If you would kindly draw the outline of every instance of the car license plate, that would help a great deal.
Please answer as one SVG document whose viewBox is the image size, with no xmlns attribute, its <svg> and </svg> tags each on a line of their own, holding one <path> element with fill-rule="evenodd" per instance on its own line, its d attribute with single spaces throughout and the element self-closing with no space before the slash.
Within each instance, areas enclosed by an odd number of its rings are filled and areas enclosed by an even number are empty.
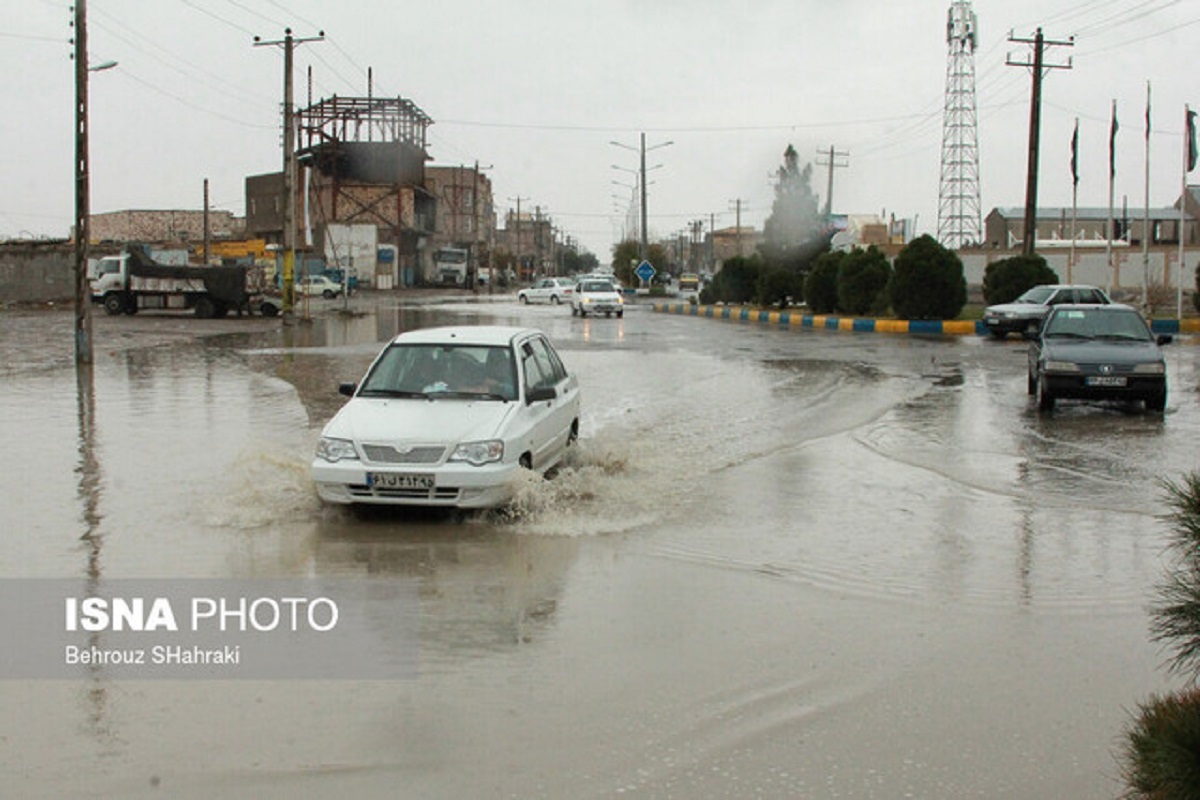
<svg viewBox="0 0 1200 800">
<path fill-rule="evenodd" d="M 434 476 L 429 474 L 394 473 L 385 472 L 367 472 L 367 485 L 373 488 L 386 489 L 412 489 L 429 490 L 434 487 Z"/>
<path fill-rule="evenodd" d="M 1126 386 L 1126 378 L 1123 376 L 1093 376 L 1085 379 L 1085 385 L 1093 387 L 1122 387 Z"/>
</svg>

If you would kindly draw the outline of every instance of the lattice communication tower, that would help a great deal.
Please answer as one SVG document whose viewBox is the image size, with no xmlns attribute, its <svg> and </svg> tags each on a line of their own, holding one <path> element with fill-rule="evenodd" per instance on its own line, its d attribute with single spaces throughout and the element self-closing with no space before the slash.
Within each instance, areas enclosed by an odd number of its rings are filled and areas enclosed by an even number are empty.
<svg viewBox="0 0 1200 800">
<path fill-rule="evenodd" d="M 948 58 L 946 79 L 938 220 L 938 239 L 946 248 L 955 249 L 982 242 L 982 236 L 974 56 L 977 39 L 977 19 L 968 0 L 955 0 L 949 9 L 947 25 Z"/>
</svg>

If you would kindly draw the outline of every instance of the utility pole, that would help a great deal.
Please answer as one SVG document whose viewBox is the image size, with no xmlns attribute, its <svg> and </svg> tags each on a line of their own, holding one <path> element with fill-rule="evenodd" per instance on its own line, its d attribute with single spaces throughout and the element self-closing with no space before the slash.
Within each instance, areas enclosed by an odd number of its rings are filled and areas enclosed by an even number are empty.
<svg viewBox="0 0 1200 800">
<path fill-rule="evenodd" d="M 712 272 L 716 259 L 716 214 L 709 210 L 708 217 L 708 257 L 706 260 L 707 268 L 706 272 Z"/>
<path fill-rule="evenodd" d="M 283 222 L 282 243 L 284 249 L 281 286 L 282 296 L 282 311 L 286 319 L 292 316 L 294 301 L 295 259 L 295 201 L 294 190 L 296 179 L 295 141 L 293 95 L 293 56 L 295 47 L 302 43 L 324 40 L 324 31 L 319 31 L 317 37 L 295 38 L 290 27 L 285 29 L 285 36 L 282 40 L 264 41 L 258 36 L 254 36 L 254 46 L 280 46 L 284 52 L 283 147 Z"/>
<path fill-rule="evenodd" d="M 518 281 L 522 279 L 521 271 L 522 273 L 521 248 L 522 244 L 521 229 L 521 203 L 523 199 L 530 199 L 518 196 L 508 198 L 509 201 L 515 201 L 516 205 L 516 241 L 513 249 L 516 260 L 516 271 Z"/>
<path fill-rule="evenodd" d="M 1033 40 L 1015 38 L 1010 31 L 1009 42 L 1033 45 L 1032 61 L 1014 61 L 1010 55 L 1006 56 L 1006 65 L 1031 68 L 1032 78 L 1026 194 L 1023 239 L 1023 255 L 1032 255 L 1035 251 L 1037 193 L 1040 127 L 1040 114 L 1042 83 L 1045 71 L 1056 69 L 1070 69 L 1072 65 L 1071 58 L 1064 64 L 1046 64 L 1044 58 L 1045 46 L 1073 46 L 1073 36 L 1064 41 L 1046 40 L 1039 26 Z"/>
<path fill-rule="evenodd" d="M 541 210 L 540 206 L 535 206 L 534 227 L 533 233 L 535 257 L 535 270 L 540 273 L 543 261 L 542 249 L 543 241 L 543 235 L 541 215 Z"/>
<path fill-rule="evenodd" d="M 209 192 L 209 180 L 205 178 L 203 184 L 203 238 L 202 263 L 206 265 L 209 264 L 211 239 L 210 232 L 209 205 L 210 207 Z"/>
<path fill-rule="evenodd" d="M 817 166 L 828 166 L 828 173 L 827 190 L 824 216 L 827 222 L 831 216 L 831 206 L 834 172 L 835 168 L 848 167 L 848 162 L 838 162 L 837 158 L 848 158 L 850 152 L 844 151 L 838 151 L 831 145 L 826 152 L 818 148 L 817 153 L 818 157 Z M 819 160 L 822 155 L 827 155 L 828 160 L 824 162 Z"/>
<path fill-rule="evenodd" d="M 734 200 L 735 206 L 735 231 L 737 254 L 739 258 L 743 256 L 742 244 L 741 221 L 741 214 L 742 202 L 740 198 Z"/>
<path fill-rule="evenodd" d="M 88 118 L 88 73 L 110 69 L 118 65 L 116 61 L 106 61 L 94 67 L 89 66 L 87 50 L 86 0 L 76 0 L 72 24 L 75 29 L 73 58 L 75 62 L 75 212 L 74 269 L 74 352 L 77 366 L 93 364 L 92 323 L 87 269 L 90 244 L 90 186 Z"/>
<path fill-rule="evenodd" d="M 74 346 L 76 364 L 93 364 L 92 324 L 87 276 L 89 242 L 90 192 L 88 161 L 88 69 L 86 18 L 86 0 L 75 0 L 74 37 L 75 81 L 75 200 L 76 206 L 74 260 Z"/>
</svg>

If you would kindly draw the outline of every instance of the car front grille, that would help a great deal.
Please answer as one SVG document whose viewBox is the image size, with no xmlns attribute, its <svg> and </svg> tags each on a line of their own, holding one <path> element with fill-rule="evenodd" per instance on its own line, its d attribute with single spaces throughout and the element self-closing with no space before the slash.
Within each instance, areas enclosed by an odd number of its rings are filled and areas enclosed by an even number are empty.
<svg viewBox="0 0 1200 800">
<path fill-rule="evenodd" d="M 347 487 L 351 496 L 356 499 L 378 498 L 383 499 L 421 501 L 437 503 L 453 503 L 457 501 L 461 493 L 461 489 L 457 487 L 435 487 L 431 489 L 386 489 L 368 486 L 364 484 L 351 484 Z"/>
<path fill-rule="evenodd" d="M 395 464 L 435 464 L 440 462 L 445 452 L 445 447 L 436 445 L 416 446 L 409 448 L 398 448 L 392 445 L 376 444 L 363 444 L 362 448 L 367 460 L 374 463 Z"/>
</svg>

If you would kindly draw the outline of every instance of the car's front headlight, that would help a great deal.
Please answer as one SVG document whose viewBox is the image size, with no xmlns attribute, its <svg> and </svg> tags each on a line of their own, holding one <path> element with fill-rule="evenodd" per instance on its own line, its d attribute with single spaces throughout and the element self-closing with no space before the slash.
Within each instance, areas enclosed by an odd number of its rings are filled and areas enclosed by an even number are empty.
<svg viewBox="0 0 1200 800">
<path fill-rule="evenodd" d="M 1061 361 L 1047 361 L 1044 366 L 1043 371 L 1048 372 L 1080 372 L 1079 365 L 1073 362 Z"/>
<path fill-rule="evenodd" d="M 488 463 L 500 461 L 503 456 L 504 446 L 501 440 L 487 440 L 483 441 L 462 443 L 457 446 L 449 460 L 469 463 L 475 466 L 480 466 Z"/>
<path fill-rule="evenodd" d="M 351 440 L 328 437 L 321 437 L 317 445 L 316 456 L 332 463 L 341 460 L 358 460 L 358 455 Z"/>
<path fill-rule="evenodd" d="M 1135 366 L 1133 372 L 1139 374 L 1145 374 L 1160 375 L 1165 374 L 1165 364 L 1161 362 L 1156 362 L 1152 363 L 1140 363 Z"/>
</svg>

